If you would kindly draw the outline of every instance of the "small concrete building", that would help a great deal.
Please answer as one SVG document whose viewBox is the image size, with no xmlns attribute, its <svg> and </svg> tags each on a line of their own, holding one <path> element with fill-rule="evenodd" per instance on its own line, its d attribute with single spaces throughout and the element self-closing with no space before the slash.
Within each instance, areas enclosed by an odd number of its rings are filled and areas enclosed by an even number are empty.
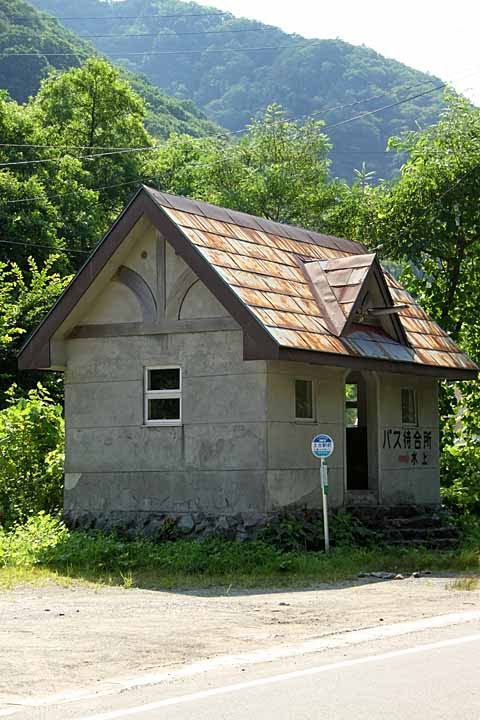
<svg viewBox="0 0 480 720">
<path fill-rule="evenodd" d="M 65 473 L 65 515 L 73 524 L 105 527 L 112 524 L 133 525 L 143 530 L 156 526 L 168 515 L 176 518 L 183 529 L 195 532 L 213 523 L 242 533 L 282 510 L 320 507 L 319 462 L 311 454 L 311 438 L 321 431 L 334 437 L 335 450 L 329 461 L 330 506 L 361 504 L 388 506 L 409 503 L 436 505 L 440 500 L 437 380 L 476 378 L 477 367 L 366 249 L 359 244 L 142 187 L 23 348 L 19 367 L 57 370 L 65 373 L 66 466 Z"/>
</svg>

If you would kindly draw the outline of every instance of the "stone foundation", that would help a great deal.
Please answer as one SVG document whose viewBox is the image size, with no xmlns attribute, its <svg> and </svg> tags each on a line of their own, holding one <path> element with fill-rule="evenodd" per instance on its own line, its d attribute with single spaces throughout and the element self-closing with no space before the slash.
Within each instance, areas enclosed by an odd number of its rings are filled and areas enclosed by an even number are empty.
<svg viewBox="0 0 480 720">
<path fill-rule="evenodd" d="M 117 530 L 128 536 L 142 535 L 147 538 L 162 540 L 182 537 L 197 538 L 220 537 L 231 540 L 239 540 L 254 539 L 260 530 L 278 514 L 240 513 L 233 515 L 208 515 L 202 512 L 182 513 L 159 513 L 127 511 L 113 511 L 108 513 L 78 512 L 64 512 L 64 520 L 70 529 L 94 529 L 104 531 Z"/>
</svg>

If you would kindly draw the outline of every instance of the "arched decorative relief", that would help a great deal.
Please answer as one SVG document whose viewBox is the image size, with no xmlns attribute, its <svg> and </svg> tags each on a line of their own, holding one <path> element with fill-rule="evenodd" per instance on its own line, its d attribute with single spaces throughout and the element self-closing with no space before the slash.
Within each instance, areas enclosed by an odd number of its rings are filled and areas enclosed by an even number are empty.
<svg viewBox="0 0 480 720">
<path fill-rule="evenodd" d="M 171 320 L 176 320 L 180 318 L 180 314 L 184 299 L 190 289 L 198 280 L 198 279 L 194 272 L 189 268 L 186 268 L 179 276 L 177 280 L 171 289 L 166 300 L 166 319 Z"/>
<path fill-rule="evenodd" d="M 122 265 L 114 277 L 113 280 L 124 285 L 134 294 L 138 301 L 142 311 L 142 317 L 144 322 L 155 322 L 157 319 L 157 305 L 154 294 L 144 278 L 132 269 Z"/>
<path fill-rule="evenodd" d="M 187 319 L 197 320 L 209 318 L 214 318 L 227 317 L 228 313 L 215 297 L 202 282 L 196 281 L 188 288 L 183 299 L 179 309 L 178 320 L 189 320 Z"/>
</svg>

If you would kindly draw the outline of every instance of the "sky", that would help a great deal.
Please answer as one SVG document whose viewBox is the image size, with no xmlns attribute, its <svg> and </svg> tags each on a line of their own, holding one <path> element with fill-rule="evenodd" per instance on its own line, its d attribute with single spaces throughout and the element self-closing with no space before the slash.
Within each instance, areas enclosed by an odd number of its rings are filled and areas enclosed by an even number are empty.
<svg viewBox="0 0 480 720">
<path fill-rule="evenodd" d="M 480 2 L 476 0 L 398 0 L 394 3 L 390 0 L 197 0 L 200 4 L 229 11 L 238 16 L 254 19 L 277 26 L 290 33 L 295 32 L 309 38 L 339 38 L 356 45 L 364 44 L 389 58 L 393 58 L 419 70 L 431 73 L 452 84 L 458 90 L 480 105 Z"/>
</svg>

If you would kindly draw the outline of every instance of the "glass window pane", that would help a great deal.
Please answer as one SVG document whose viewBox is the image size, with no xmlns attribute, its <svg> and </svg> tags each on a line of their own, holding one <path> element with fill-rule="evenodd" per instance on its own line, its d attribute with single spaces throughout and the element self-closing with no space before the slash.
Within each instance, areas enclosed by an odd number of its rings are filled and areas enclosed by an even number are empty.
<svg viewBox="0 0 480 720">
<path fill-rule="evenodd" d="M 352 402 L 356 402 L 358 399 L 358 385 L 355 383 L 345 383 L 345 400 Z"/>
<path fill-rule="evenodd" d="M 306 380 L 296 380 L 295 385 L 295 408 L 296 418 L 313 419 L 313 400 L 312 381 Z"/>
<path fill-rule="evenodd" d="M 160 391 L 165 390 L 180 390 L 180 369 L 176 368 L 172 369 L 156 369 L 148 370 L 148 390 L 156 390 Z"/>
<path fill-rule="evenodd" d="M 148 420 L 180 420 L 180 398 L 154 398 L 148 400 Z"/>
<path fill-rule="evenodd" d="M 358 407 L 346 407 L 346 425 L 349 427 L 354 427 L 358 426 Z"/>
<path fill-rule="evenodd" d="M 402 389 L 401 393 L 402 413 L 402 424 L 417 424 L 416 394 L 413 389 Z"/>
</svg>

